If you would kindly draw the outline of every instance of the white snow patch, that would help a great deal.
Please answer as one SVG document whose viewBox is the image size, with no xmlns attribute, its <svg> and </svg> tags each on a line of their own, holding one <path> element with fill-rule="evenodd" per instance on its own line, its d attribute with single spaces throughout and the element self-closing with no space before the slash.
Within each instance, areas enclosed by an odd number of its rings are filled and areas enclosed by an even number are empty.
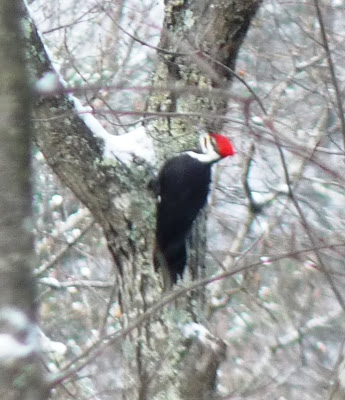
<svg viewBox="0 0 345 400">
<path fill-rule="evenodd" d="M 114 158 L 119 160 L 129 166 L 135 156 L 139 157 L 153 164 L 155 161 L 155 156 L 152 138 L 146 134 L 145 128 L 141 126 L 125 134 L 117 136 L 109 134 L 97 119 L 92 114 L 92 109 L 89 107 L 84 107 L 77 98 L 70 94 L 68 96 L 69 100 L 73 102 L 75 108 L 78 115 L 84 122 L 93 134 L 98 137 L 103 139 L 104 143 L 104 157 L 109 159 Z M 58 65 L 53 63 L 54 58 L 51 52 L 44 44 L 44 39 L 38 30 L 38 32 L 41 40 L 48 57 L 53 65 L 54 71 L 48 72 L 37 82 L 37 84 L 43 79 L 39 86 L 47 87 L 49 81 L 54 82 L 61 87 L 67 88 L 68 86 L 58 69 Z M 32 19 L 30 8 L 25 0 L 29 14 Z"/>
<path fill-rule="evenodd" d="M 58 74 L 52 71 L 51 71 L 44 73 L 42 77 L 38 80 L 36 82 L 34 85 L 34 90 L 39 94 L 45 96 L 55 94 L 55 93 L 60 91 L 63 87 L 59 77 Z"/>
<path fill-rule="evenodd" d="M 218 339 L 208 330 L 203 326 L 199 324 L 195 323 L 190 323 L 183 326 L 182 331 L 185 337 L 190 338 L 197 338 L 202 345 L 216 352 L 219 350 L 219 339 Z"/>
<path fill-rule="evenodd" d="M 260 126 L 264 125 L 264 121 L 262 117 L 258 116 L 253 116 L 251 119 L 253 123 L 257 124 L 258 125 L 262 125 Z"/>
<path fill-rule="evenodd" d="M 66 221 L 61 221 L 60 219 L 60 215 L 58 212 L 57 216 L 56 227 L 51 233 L 53 237 L 59 237 L 60 235 L 72 230 L 75 229 L 76 225 L 81 222 L 86 218 L 90 216 L 90 212 L 87 208 L 83 208 L 81 207 L 74 213 L 69 215 Z M 78 232 L 75 233 L 78 234 Z"/>
<path fill-rule="evenodd" d="M 261 256 L 263 257 L 260 257 L 261 262 L 265 265 L 271 265 L 272 263 L 271 258 L 265 256 Z"/>
<path fill-rule="evenodd" d="M 86 346 L 90 347 L 96 344 L 99 340 L 99 331 L 95 329 L 92 329 L 91 331 L 91 335 L 86 342 Z"/>
<path fill-rule="evenodd" d="M 343 7 L 344 3 L 343 5 L 343 0 L 332 0 L 332 6 L 337 7 Z"/>
<path fill-rule="evenodd" d="M 85 313 L 85 306 L 82 302 L 76 301 L 72 303 L 72 310 L 81 315 L 84 315 Z"/>
<path fill-rule="evenodd" d="M 4 307 L 0 313 L 0 322 L 3 327 L 3 330 L 7 329 L 8 331 L 0 334 L 0 363 L 12 364 L 16 362 L 16 360 L 27 357 L 35 353 L 39 350 L 38 329 L 36 325 L 31 322 L 23 312 L 12 307 Z"/>
<path fill-rule="evenodd" d="M 75 228 L 71 231 L 67 233 L 66 232 L 65 238 L 67 242 L 67 243 L 71 244 L 72 243 L 80 236 L 81 232 L 81 230 L 77 228 Z"/>
<path fill-rule="evenodd" d="M 252 196 L 256 204 L 263 207 L 265 205 L 276 197 L 276 194 L 274 193 L 265 193 L 265 194 L 257 192 L 252 191 Z"/>
<path fill-rule="evenodd" d="M 67 347 L 64 343 L 60 342 L 53 341 L 49 338 L 46 336 L 44 332 L 40 330 L 40 336 L 42 348 L 44 352 L 48 353 L 52 353 L 59 356 L 63 356 L 67 351 Z"/>
<path fill-rule="evenodd" d="M 61 195 L 55 194 L 55 196 L 54 194 L 49 202 L 50 207 L 55 208 L 60 206 L 63 202 L 63 197 Z"/>
<path fill-rule="evenodd" d="M 32 343 L 23 343 L 16 339 L 16 337 L 9 334 L 4 333 L 0 335 L 0 359 L 2 363 L 13 362 L 17 359 L 21 359 L 26 357 L 33 353 L 36 349 L 36 346 Z"/>
<path fill-rule="evenodd" d="M 154 163 L 155 157 L 152 138 L 146 134 L 145 127 L 141 126 L 125 134 L 116 136 L 108 133 L 97 119 L 91 114 L 93 110 L 89 107 L 84 107 L 78 99 L 71 95 L 69 95 L 70 100 L 73 101 L 76 110 L 78 114 L 94 135 L 102 139 L 104 143 L 104 152 L 103 154 L 105 159 L 117 159 L 129 166 L 135 156 L 146 160 L 147 162 Z"/>
<path fill-rule="evenodd" d="M 80 270 L 81 275 L 84 277 L 89 279 L 91 276 L 91 271 L 89 267 L 84 266 L 84 268 L 83 266 Z"/>
<path fill-rule="evenodd" d="M 44 284 L 51 287 L 59 289 L 61 287 L 60 283 L 56 278 L 50 277 L 44 277 L 40 279 L 39 278 L 39 283 Z"/>
<path fill-rule="evenodd" d="M 289 191 L 289 188 L 287 184 L 283 183 L 272 188 L 272 191 L 267 193 L 261 193 L 254 191 L 252 191 L 252 195 L 253 199 L 257 205 L 262 207 L 268 205 L 272 200 L 276 199 L 278 194 L 283 194 L 288 195 Z"/>
<path fill-rule="evenodd" d="M 182 330 L 185 337 L 188 338 L 197 337 L 202 341 L 206 341 L 206 339 L 210 334 L 208 330 L 203 326 L 199 324 L 195 323 L 191 323 L 184 325 Z"/>
<path fill-rule="evenodd" d="M 106 147 L 105 148 L 105 154 L 109 154 L 118 158 L 123 162 L 127 164 L 131 162 L 134 155 L 143 159 L 152 164 L 155 162 L 155 155 L 153 145 L 153 141 L 151 137 L 147 134 L 145 128 L 141 126 L 125 134 L 118 136 L 108 135 L 107 141 L 105 140 Z"/>
<path fill-rule="evenodd" d="M 31 326 L 31 323 L 23 312 L 18 309 L 11 307 L 5 307 L 1 310 L 0 315 L 0 321 L 4 321 L 14 328 L 17 331 L 21 331 L 27 329 L 30 324 Z"/>
</svg>

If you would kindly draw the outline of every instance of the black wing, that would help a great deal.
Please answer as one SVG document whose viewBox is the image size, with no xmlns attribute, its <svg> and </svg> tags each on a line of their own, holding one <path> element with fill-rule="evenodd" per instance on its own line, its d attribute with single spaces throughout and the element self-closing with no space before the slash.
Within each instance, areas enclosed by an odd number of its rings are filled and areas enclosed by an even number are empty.
<svg viewBox="0 0 345 400">
<path fill-rule="evenodd" d="M 164 256 L 172 278 L 175 283 L 178 275 L 182 275 L 186 262 L 186 254 L 185 243 L 186 237 L 191 227 L 201 208 L 206 204 L 211 176 L 211 168 L 210 164 L 204 164 L 188 155 L 184 154 L 173 158 L 167 161 L 163 167 L 158 177 L 159 185 L 159 193 L 160 199 L 157 206 L 156 244 Z"/>
</svg>

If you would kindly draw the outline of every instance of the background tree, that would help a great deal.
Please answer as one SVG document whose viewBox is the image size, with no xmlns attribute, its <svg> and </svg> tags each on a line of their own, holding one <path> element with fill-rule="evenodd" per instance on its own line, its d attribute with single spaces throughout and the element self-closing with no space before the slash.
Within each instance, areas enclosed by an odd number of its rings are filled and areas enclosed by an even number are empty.
<svg viewBox="0 0 345 400">
<path fill-rule="evenodd" d="M 75 92 L 91 110 L 78 108 L 79 115 L 86 119 L 87 111 L 92 111 L 107 129 L 120 125 L 118 132 L 129 131 L 138 117 L 144 115 L 146 128 L 154 138 L 158 162 L 179 147 L 192 146 L 196 140 L 195 129 L 216 129 L 225 121 L 223 131 L 231 136 L 240 155 L 237 165 L 224 163 L 217 170 L 208 237 L 210 252 L 207 261 L 207 276 L 224 271 L 234 277 L 207 285 L 205 311 L 188 308 L 192 315 L 184 311 L 184 300 L 179 299 L 178 308 L 164 308 L 161 320 L 133 333 L 125 347 L 125 356 L 133 361 L 131 373 L 113 378 L 119 364 L 119 346 L 109 346 L 106 353 L 92 361 L 86 357 L 86 366 L 74 381 L 73 369 L 66 368 L 64 390 L 83 396 L 113 396 L 115 391 L 130 396 L 138 393 L 143 397 L 180 388 L 184 396 L 198 396 L 204 385 L 190 383 L 190 374 L 199 377 L 193 366 L 210 367 L 209 380 L 202 372 L 199 378 L 211 388 L 220 358 L 209 358 L 206 350 L 212 342 L 223 354 L 223 339 L 229 344 L 219 377 L 219 390 L 227 398 L 297 398 L 303 391 L 304 399 L 326 398 L 342 343 L 342 287 L 344 175 L 342 171 L 343 143 L 341 88 L 343 21 L 341 3 L 334 1 L 320 4 L 322 15 L 317 12 L 316 2 L 289 2 L 265 1 L 238 58 L 236 79 L 230 93 L 223 79 L 230 78 L 237 46 L 227 46 L 246 25 L 239 17 L 237 29 L 222 32 L 230 40 L 216 45 L 218 38 L 204 23 L 203 17 L 193 18 L 197 11 L 213 20 L 209 2 L 166 2 L 163 29 L 158 28 L 155 4 L 123 2 L 100 4 L 96 2 L 42 4 L 36 0 L 36 20 L 71 86 L 83 83 Z M 105 257 L 99 233 L 92 236 L 92 217 L 64 190 L 57 196 L 54 179 L 49 175 L 37 174 L 42 199 L 36 198 L 40 230 L 38 243 L 42 259 L 42 312 L 49 336 L 66 344 L 63 360 L 73 360 L 94 343 L 95 352 L 102 347 L 100 337 L 117 329 L 127 316 L 134 317 L 156 302 L 158 282 L 147 257 L 151 248 L 153 202 L 146 197 L 147 164 L 138 158 L 128 167 L 96 153 L 103 142 L 91 139 L 70 103 L 56 97 L 39 103 L 37 118 L 37 138 L 51 166 L 89 208 L 104 230 L 117 268 Z M 137 85 L 147 80 L 156 47 L 158 52 L 153 89 Z M 185 353 L 186 337 L 211 338 L 204 347 L 196 340 Z M 133 266 L 143 270 L 145 279 L 134 281 Z M 214 336 L 189 321 L 201 319 Z M 136 130 L 124 138 L 127 143 L 141 131 Z M 48 67 L 36 65 L 39 78 Z M 236 17 L 235 8 L 220 15 Z M 56 106 L 64 108 L 50 118 Z M 72 153 L 81 154 L 81 161 L 71 157 Z M 62 362 L 60 358 L 49 366 L 54 368 Z M 172 321 L 166 329 L 159 321 Z M 152 38 L 161 32 L 159 44 Z M 121 303 L 115 302 L 120 287 Z M 148 49 L 145 57 L 137 48 Z M 109 70 L 116 59 L 115 73 Z M 93 47 L 89 45 L 91 38 L 97 38 Z M 95 255 L 100 266 L 94 269 Z M 117 277 L 119 266 L 125 273 Z M 169 332 L 169 342 L 162 332 Z M 183 369 L 178 361 L 183 355 Z M 146 340 L 149 335 L 155 345 Z"/>
<path fill-rule="evenodd" d="M 44 382 L 44 376 L 39 359 L 40 351 L 37 321 L 36 288 L 32 273 L 34 257 L 33 238 L 31 232 L 32 227 L 30 169 L 30 143 L 31 135 L 30 112 L 30 95 L 25 68 L 23 36 L 20 27 L 21 5 L 20 1 L 3 1 L 0 6 L 0 112 L 1 116 L 0 131 L 0 210 L 1 214 L 0 233 L 0 394 L 2 399 L 45 399 L 47 394 Z"/>
</svg>

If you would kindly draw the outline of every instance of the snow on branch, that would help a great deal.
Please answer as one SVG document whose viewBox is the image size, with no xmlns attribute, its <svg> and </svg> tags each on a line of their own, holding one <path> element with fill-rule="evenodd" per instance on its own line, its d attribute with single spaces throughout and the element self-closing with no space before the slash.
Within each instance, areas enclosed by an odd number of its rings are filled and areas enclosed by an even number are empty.
<svg viewBox="0 0 345 400">
<path fill-rule="evenodd" d="M 144 127 L 140 126 L 122 135 L 117 135 L 110 134 L 94 116 L 92 108 L 84 106 L 79 99 L 70 94 L 65 94 L 74 106 L 77 115 L 84 123 L 92 134 L 96 137 L 102 139 L 104 144 L 103 151 L 103 157 L 105 160 L 116 159 L 129 166 L 135 158 L 140 158 L 151 164 L 155 162 L 155 156 L 152 138 L 146 132 Z M 54 61 L 53 55 L 44 43 L 44 39 L 38 30 L 37 32 L 47 57 L 50 62 L 50 71 L 45 72 L 33 85 L 34 91 L 40 96 L 47 97 L 69 92 L 68 84 L 58 70 L 58 66 Z M 29 17 L 33 21 L 32 14 L 29 5 L 25 2 Z"/>
<path fill-rule="evenodd" d="M 2 365 L 15 367 L 18 362 L 35 354 L 38 354 L 40 346 L 37 326 L 31 322 L 23 312 L 13 307 L 5 307 L 0 310 L 0 367 Z"/>
<path fill-rule="evenodd" d="M 155 157 L 152 138 L 147 134 L 145 128 L 141 126 L 128 132 L 128 133 L 116 136 L 108 133 L 97 119 L 92 114 L 92 108 L 83 106 L 77 98 L 69 94 L 70 99 L 74 104 L 75 109 L 78 115 L 93 134 L 97 137 L 102 139 L 104 143 L 103 155 L 105 159 L 118 159 L 122 162 L 128 165 L 132 162 L 134 157 L 139 157 L 152 164 L 155 159 Z"/>
</svg>

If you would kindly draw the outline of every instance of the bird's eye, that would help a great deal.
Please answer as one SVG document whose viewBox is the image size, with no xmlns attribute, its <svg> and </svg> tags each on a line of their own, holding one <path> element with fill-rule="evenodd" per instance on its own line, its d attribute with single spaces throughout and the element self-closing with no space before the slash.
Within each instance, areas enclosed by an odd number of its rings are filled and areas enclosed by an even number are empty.
<svg viewBox="0 0 345 400">
<path fill-rule="evenodd" d="M 207 137 L 205 136 L 204 135 L 203 142 L 204 148 L 207 149 L 208 145 L 207 141 Z"/>
</svg>

